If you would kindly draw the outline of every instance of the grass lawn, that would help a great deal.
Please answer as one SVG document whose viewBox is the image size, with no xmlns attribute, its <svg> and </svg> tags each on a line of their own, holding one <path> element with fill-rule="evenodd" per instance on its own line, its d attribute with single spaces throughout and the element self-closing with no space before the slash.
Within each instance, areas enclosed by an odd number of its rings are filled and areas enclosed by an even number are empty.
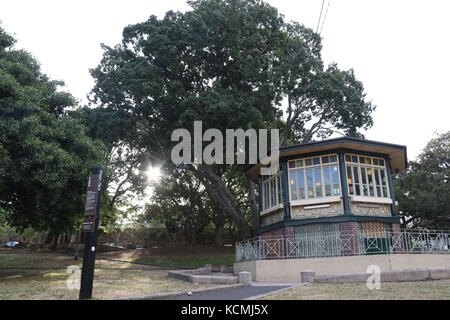
<svg viewBox="0 0 450 320">
<path fill-rule="evenodd" d="M 46 252 L 32 252 L 15 250 L 0 250 L 0 300 L 11 299 L 27 300 L 36 299 L 78 299 L 79 289 L 68 289 L 66 285 L 67 281 L 71 275 L 66 272 L 66 268 L 71 265 L 76 265 L 81 268 L 82 260 L 74 261 L 73 257 Z M 155 269 L 154 267 L 109 261 L 97 259 L 94 277 L 93 299 L 105 299 L 136 296 L 177 291 L 189 290 L 217 286 L 213 284 L 204 284 L 198 285 L 176 279 L 168 278 L 167 274 L 168 270 Z M 200 263 L 210 263 L 212 261 L 200 256 L 195 259 L 176 260 L 176 258 L 155 260 L 162 264 L 170 264 L 184 261 L 190 265 L 195 266 Z M 118 258 L 109 253 L 109 258 Z M 221 257 L 214 261 L 222 261 Z M 145 257 L 141 257 L 143 262 Z"/>
<path fill-rule="evenodd" d="M 178 248 L 170 248 L 163 248 L 139 250 L 129 250 L 121 252 L 115 252 L 101 253 L 101 257 L 116 259 L 133 262 L 150 264 L 167 265 L 181 267 L 201 267 L 207 264 L 211 264 L 215 266 L 228 265 L 235 263 L 235 257 L 234 248 L 222 248 L 200 247 L 190 248 L 192 247 Z"/>
<path fill-rule="evenodd" d="M 49 250 L 44 250 L 31 252 L 23 250 L 10 249 L 6 249 L 2 248 L 0 251 L 0 267 L 58 267 L 64 267 L 69 265 L 74 264 L 75 261 L 63 255 L 55 255 L 48 251 Z"/>
<path fill-rule="evenodd" d="M 450 280 L 442 280 L 440 281 L 402 282 L 390 282 L 381 283 L 381 289 L 368 289 L 365 283 L 331 284 L 308 284 L 263 297 L 264 300 L 450 300 Z"/>
<path fill-rule="evenodd" d="M 182 257 L 143 257 L 129 258 L 126 260 L 133 262 L 152 264 L 156 264 L 176 266 L 197 267 L 201 267 L 207 264 L 211 264 L 216 266 L 223 265 L 233 264 L 235 261 L 235 257 L 233 253 L 228 255 L 210 255 L 204 256 Z"/>
</svg>

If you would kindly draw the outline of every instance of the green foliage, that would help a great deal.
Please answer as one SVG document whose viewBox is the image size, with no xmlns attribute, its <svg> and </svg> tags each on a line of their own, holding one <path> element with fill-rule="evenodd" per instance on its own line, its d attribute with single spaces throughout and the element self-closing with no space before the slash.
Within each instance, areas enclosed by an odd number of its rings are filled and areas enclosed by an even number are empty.
<svg viewBox="0 0 450 320">
<path fill-rule="evenodd" d="M 394 185 L 396 197 L 399 203 L 399 208 L 402 212 L 401 216 L 405 224 L 409 222 L 415 227 L 425 227 L 433 229 L 439 229 L 450 230 L 450 225 L 450 131 L 442 134 L 430 141 L 419 156 L 417 161 L 410 162 L 408 170 L 397 177 L 394 181 Z"/>
<path fill-rule="evenodd" d="M 146 162 L 159 161 L 171 171 L 170 152 L 172 145 L 171 134 L 176 128 L 185 128 L 192 133 L 194 121 L 202 120 L 203 129 L 216 128 L 224 132 L 228 128 L 278 128 L 282 130 L 281 144 L 308 141 L 318 138 L 325 138 L 336 132 L 354 136 L 362 136 L 357 130 L 369 128 L 372 124 L 371 112 L 376 108 L 365 100 L 364 87 L 356 79 L 352 70 L 342 71 L 334 64 L 324 68 L 320 54 L 321 48 L 320 36 L 299 23 L 287 23 L 275 8 L 260 0 L 199 0 L 189 2 L 193 10 L 183 13 L 170 11 L 161 19 L 151 15 L 147 21 L 124 28 L 122 42 L 114 47 L 103 46 L 104 54 L 99 66 L 90 71 L 96 82 L 90 100 L 100 106 L 97 119 L 105 119 L 107 128 L 112 126 L 110 115 L 117 114 L 127 131 L 117 135 L 105 133 L 126 145 L 129 151 L 125 157 L 136 166 Z M 247 213 L 241 209 L 240 199 L 247 192 L 245 183 L 238 190 L 242 195 L 229 190 L 226 173 L 235 171 L 224 165 L 188 167 L 203 185 L 211 198 L 236 224 L 244 237 L 250 236 Z M 287 100 L 288 108 L 283 107 L 282 102 Z"/>
<path fill-rule="evenodd" d="M 41 233 L 37 232 L 33 228 L 29 227 L 20 232 L 15 228 L 8 225 L 0 225 L 0 245 L 4 244 L 5 242 L 12 241 L 18 241 L 22 242 L 23 238 L 26 241 L 30 240 L 31 242 L 35 243 L 39 240 L 42 235 Z"/>
<path fill-rule="evenodd" d="M 81 217 L 83 208 L 83 198 L 86 186 L 86 180 L 92 168 L 101 165 L 104 157 L 104 148 L 100 142 L 93 140 L 87 136 L 86 129 L 79 120 L 66 114 L 66 107 L 74 107 L 76 100 L 68 93 L 57 90 L 64 83 L 56 81 L 51 81 L 40 71 L 38 62 L 27 52 L 13 49 L 14 39 L 0 28 L 0 210 L 3 220 L 22 230 L 30 226 L 37 230 L 48 230 L 53 233 L 70 231 Z"/>
<path fill-rule="evenodd" d="M 97 81 L 93 91 L 93 101 L 100 103 L 108 110 L 126 111 L 136 123 L 134 144 L 149 149 L 155 155 L 168 152 L 171 132 L 180 127 L 192 129 L 194 120 L 203 120 L 203 128 L 236 128 L 263 127 L 274 119 L 271 111 L 275 94 L 269 70 L 272 62 L 270 55 L 284 36 L 280 29 L 281 21 L 274 9 L 263 3 L 256 5 L 236 0 L 232 8 L 219 1 L 192 3 L 194 11 L 183 14 L 169 11 L 161 21 L 152 15 L 146 22 L 125 27 L 122 44 L 112 48 L 104 46 L 105 53 L 100 65 L 90 72 Z"/>
</svg>

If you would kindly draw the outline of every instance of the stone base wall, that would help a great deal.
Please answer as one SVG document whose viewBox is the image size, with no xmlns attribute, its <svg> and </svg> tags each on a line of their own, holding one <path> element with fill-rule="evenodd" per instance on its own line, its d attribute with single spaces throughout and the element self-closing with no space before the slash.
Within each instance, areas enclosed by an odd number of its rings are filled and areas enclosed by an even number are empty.
<svg viewBox="0 0 450 320">
<path fill-rule="evenodd" d="M 401 270 L 415 268 L 441 267 L 450 266 L 450 254 L 394 254 L 390 255 L 379 255 L 357 256 L 305 259 L 288 259 L 260 260 L 237 263 L 234 264 L 234 270 L 235 274 L 242 271 L 246 271 L 251 272 L 253 281 L 266 282 L 301 282 L 301 271 L 310 270 L 314 272 L 318 275 L 327 275 L 331 274 L 335 275 L 342 274 L 367 272 L 367 268 L 372 265 L 378 266 L 381 271 L 388 271 Z"/>
</svg>

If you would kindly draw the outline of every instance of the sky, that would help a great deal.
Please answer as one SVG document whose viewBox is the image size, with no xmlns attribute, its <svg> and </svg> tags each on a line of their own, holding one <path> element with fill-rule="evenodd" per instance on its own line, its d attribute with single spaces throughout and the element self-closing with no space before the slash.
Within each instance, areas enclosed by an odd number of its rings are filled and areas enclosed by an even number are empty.
<svg viewBox="0 0 450 320">
<path fill-rule="evenodd" d="M 449 39 L 450 23 L 450 0 L 407 1 L 399 0 L 324 0 L 322 16 L 326 14 L 321 33 L 323 40 L 322 56 L 326 64 L 336 62 L 341 69 L 354 69 L 357 79 L 363 82 L 368 98 L 378 107 L 373 114 L 374 126 L 364 133 L 367 139 L 406 145 L 408 149 L 408 159 L 412 161 L 435 134 L 450 130 L 450 102 L 448 98 L 450 67 L 450 43 Z M 190 10 L 185 0 L 152 1 L 130 0 L 125 1 L 85 0 L 50 0 L 28 1 L 22 0 L 4 1 L 0 1 L 0 18 L 3 28 L 18 40 L 16 47 L 25 49 L 35 56 L 41 64 L 42 71 L 52 78 L 65 81 L 67 91 L 71 92 L 81 103 L 87 103 L 86 96 L 94 84 L 88 70 L 97 66 L 102 56 L 101 43 L 112 46 L 121 41 L 123 28 L 127 25 L 145 21 L 152 14 L 162 17 L 167 10 L 181 11 Z M 266 0 L 290 21 L 294 20 L 316 30 L 323 0 Z"/>
</svg>

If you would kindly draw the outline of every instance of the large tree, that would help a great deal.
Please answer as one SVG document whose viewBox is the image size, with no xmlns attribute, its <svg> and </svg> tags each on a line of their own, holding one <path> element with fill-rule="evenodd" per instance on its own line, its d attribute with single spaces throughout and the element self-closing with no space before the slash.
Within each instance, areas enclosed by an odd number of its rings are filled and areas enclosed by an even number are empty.
<svg viewBox="0 0 450 320">
<path fill-rule="evenodd" d="M 68 115 L 66 110 L 76 104 L 75 99 L 69 94 L 58 89 L 64 84 L 59 81 L 52 81 L 40 71 L 39 63 L 26 51 L 14 49 L 15 39 L 0 28 L 0 208 L 1 220 L 22 230 L 31 225 L 34 229 L 48 231 L 56 237 L 59 233 L 72 231 L 81 217 L 83 209 L 83 198 L 90 169 L 103 163 L 104 151 L 103 145 L 98 141 L 94 141 L 87 136 L 85 127 L 76 119 Z"/>
<path fill-rule="evenodd" d="M 417 160 L 410 162 L 407 170 L 401 173 L 394 181 L 395 194 L 399 204 L 400 215 L 403 227 L 422 228 L 450 230 L 450 131 L 439 135 L 430 141 L 419 156 Z"/>
<path fill-rule="evenodd" d="M 193 121 L 202 120 L 203 129 L 216 128 L 225 133 L 225 129 L 277 128 L 282 130 L 282 143 L 309 141 L 317 137 L 324 138 L 337 131 L 349 135 L 358 135 L 358 129 L 370 127 L 372 123 L 371 114 L 374 108 L 365 98 L 362 84 L 356 80 L 352 71 L 341 71 L 334 63 L 325 69 L 320 55 L 321 47 L 319 35 L 298 23 L 287 23 L 275 8 L 259 0 L 200 0 L 189 2 L 193 10 L 185 13 L 169 11 L 162 20 L 153 15 L 145 22 L 129 26 L 124 29 L 122 43 L 114 47 L 103 46 L 104 56 L 99 66 L 90 72 L 97 82 L 92 91 L 92 102 L 100 106 L 106 112 L 120 112 L 131 119 L 128 128 L 132 134 L 131 147 L 147 155 L 148 162 L 157 159 L 170 167 L 171 133 L 178 128 L 184 128 L 193 133 Z M 221 164 L 208 165 L 203 164 L 186 166 L 203 185 L 209 195 L 235 223 L 244 237 L 250 237 L 252 229 L 235 194 L 227 186 L 225 171 L 236 169 L 223 169 Z M 248 182 L 252 210 L 256 211 L 253 182 Z"/>
</svg>

